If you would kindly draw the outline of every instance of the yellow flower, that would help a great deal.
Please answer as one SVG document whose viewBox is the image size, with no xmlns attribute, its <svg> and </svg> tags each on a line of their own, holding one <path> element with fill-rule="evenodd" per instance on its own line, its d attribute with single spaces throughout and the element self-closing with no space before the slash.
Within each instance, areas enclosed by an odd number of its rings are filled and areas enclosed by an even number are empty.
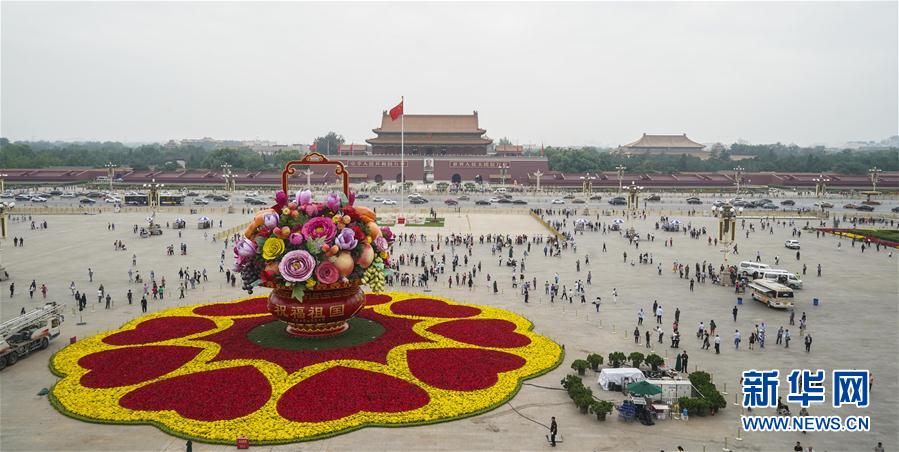
<svg viewBox="0 0 899 452">
<path fill-rule="evenodd" d="M 273 260 L 278 258 L 284 253 L 285 249 L 285 245 L 283 240 L 279 238 L 274 237 L 270 237 L 263 243 L 263 250 L 262 255 L 263 259 L 268 260 Z"/>
<path fill-rule="evenodd" d="M 306 279 L 306 286 L 309 288 L 315 287 L 316 281 L 312 279 L 308 279 L 307 281 Z"/>
<path fill-rule="evenodd" d="M 285 215 L 290 215 L 290 209 L 288 207 L 284 207 L 282 210 L 282 214 Z"/>
</svg>

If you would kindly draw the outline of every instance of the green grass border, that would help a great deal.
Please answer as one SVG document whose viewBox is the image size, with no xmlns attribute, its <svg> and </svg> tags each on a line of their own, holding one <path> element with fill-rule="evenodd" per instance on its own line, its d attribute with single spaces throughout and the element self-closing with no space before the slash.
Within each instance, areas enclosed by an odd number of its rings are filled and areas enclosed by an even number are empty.
<svg viewBox="0 0 899 452">
<path fill-rule="evenodd" d="M 493 410 L 505 404 L 516 396 L 520 390 L 524 382 L 544 375 L 556 369 L 565 359 L 566 351 L 561 345 L 544 336 L 559 347 L 560 354 L 556 362 L 545 369 L 523 378 L 518 379 L 514 390 L 501 400 L 489 406 L 473 412 L 440 419 L 396 424 L 363 423 L 357 426 L 309 437 L 294 438 L 282 440 L 272 440 L 250 441 L 250 446 L 281 445 L 321 440 L 353 432 L 368 427 L 398 428 L 438 424 L 480 415 Z M 51 386 L 48 398 L 51 405 L 60 413 L 70 418 L 94 424 L 121 425 L 151 425 L 172 436 L 183 439 L 195 441 L 206 444 L 235 445 L 237 438 L 232 441 L 217 440 L 192 436 L 171 430 L 166 426 L 154 420 L 134 421 L 115 421 L 92 418 L 68 411 L 56 397 L 54 391 L 58 381 Z M 49 370 L 57 377 L 63 379 L 68 376 L 54 367 L 54 357 L 68 346 L 67 346 L 54 353 L 50 358 L 48 364 Z M 515 313 L 529 322 L 528 332 L 534 331 L 534 323 L 528 318 Z"/>
</svg>

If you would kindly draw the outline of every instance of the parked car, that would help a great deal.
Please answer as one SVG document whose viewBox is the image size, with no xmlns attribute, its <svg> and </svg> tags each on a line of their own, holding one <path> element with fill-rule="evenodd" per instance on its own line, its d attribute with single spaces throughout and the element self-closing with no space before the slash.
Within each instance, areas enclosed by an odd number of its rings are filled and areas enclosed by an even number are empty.
<svg viewBox="0 0 899 452">
<path fill-rule="evenodd" d="M 447 205 L 452 206 L 456 206 L 460 203 L 457 200 L 453 199 L 447 199 L 443 202 Z"/>
<path fill-rule="evenodd" d="M 487 205 L 491 205 L 491 202 L 487 200 L 478 200 L 474 203 L 477 205 L 485 206 Z"/>
<path fill-rule="evenodd" d="M 772 203 L 767 203 L 769 204 L 762 205 L 761 208 L 770 210 L 774 210 L 778 209 L 778 207 L 777 205 Z"/>
<path fill-rule="evenodd" d="M 656 194 L 652 194 L 645 199 L 647 201 L 661 201 L 661 199 L 660 195 Z"/>
<path fill-rule="evenodd" d="M 410 199 L 409 202 L 412 204 L 421 204 L 428 203 L 428 199 L 418 196 L 420 197 L 415 197 Z"/>
<path fill-rule="evenodd" d="M 214 201 L 227 201 L 229 198 L 227 196 L 223 195 L 214 195 L 210 198 Z M 263 204 L 265 204 L 265 202 L 259 201 Z M 254 199 L 256 198 L 251 198 Z"/>
<path fill-rule="evenodd" d="M 23 194 L 18 194 L 14 196 L 14 199 L 18 201 L 27 201 L 31 200 L 31 196 Z"/>
<path fill-rule="evenodd" d="M 626 199 L 623 197 L 613 197 L 607 202 L 611 205 L 626 205 L 627 203 Z"/>
<path fill-rule="evenodd" d="M 780 204 L 786 206 L 793 206 L 795 205 L 795 201 L 791 200 L 788 199 L 781 202 Z"/>
<path fill-rule="evenodd" d="M 189 197 L 198 196 L 199 194 L 199 193 L 194 191 L 189 191 L 184 195 Z"/>
<path fill-rule="evenodd" d="M 785 242 L 785 247 L 789 249 L 796 249 L 796 250 L 800 249 L 800 244 L 799 240 L 788 240 L 786 241 Z"/>
<path fill-rule="evenodd" d="M 207 205 L 210 203 L 204 199 L 200 198 L 196 198 L 193 200 L 193 204 L 198 205 Z"/>
<path fill-rule="evenodd" d="M 370 195 L 366 193 L 357 193 L 355 196 L 356 199 L 368 199 Z"/>
<path fill-rule="evenodd" d="M 30 201 L 35 202 L 42 203 L 46 203 L 48 199 L 44 197 L 40 196 L 37 196 L 30 199 L 32 200 Z"/>
<path fill-rule="evenodd" d="M 119 198 L 113 197 L 108 197 L 104 199 L 104 203 L 105 202 L 109 204 L 114 204 L 121 203 L 121 201 Z"/>
<path fill-rule="evenodd" d="M 88 198 L 83 198 L 79 200 L 80 205 L 81 204 L 95 204 L 96 202 L 95 200 Z"/>
<path fill-rule="evenodd" d="M 689 197 L 691 198 L 687 198 L 686 201 L 689 204 L 702 204 L 702 201 L 697 197 Z"/>
<path fill-rule="evenodd" d="M 585 200 L 581 199 L 575 199 L 571 201 L 573 202 L 571 203 L 576 204 L 585 204 L 586 202 Z"/>
<path fill-rule="evenodd" d="M 600 195 L 594 195 L 590 197 L 589 200 L 597 200 L 597 201 L 602 199 L 602 196 Z"/>
<path fill-rule="evenodd" d="M 848 203 L 844 205 L 843 208 L 848 209 L 857 209 L 858 206 L 852 203 Z"/>
<path fill-rule="evenodd" d="M 376 203 L 384 203 L 382 202 L 386 199 L 385 198 L 379 197 L 375 197 L 371 199 L 373 200 L 372 201 Z"/>
<path fill-rule="evenodd" d="M 268 204 L 264 201 L 256 198 L 248 197 L 249 198 L 245 198 L 245 202 L 252 205 L 263 205 Z M 218 201 L 218 198 L 214 200 Z"/>
<path fill-rule="evenodd" d="M 72 193 L 64 193 L 59 196 L 62 198 L 76 198 L 77 196 L 76 194 Z"/>
<path fill-rule="evenodd" d="M 386 199 L 382 201 L 383 206 L 384 205 L 397 205 L 397 201 L 389 199 Z"/>
<path fill-rule="evenodd" d="M 869 205 L 859 205 L 858 207 L 857 205 L 857 210 L 862 211 L 870 212 L 875 210 L 875 208 L 873 206 Z"/>
<path fill-rule="evenodd" d="M 496 202 L 503 204 L 507 204 L 512 203 L 512 200 L 504 197 L 500 199 Z"/>
<path fill-rule="evenodd" d="M 528 204 L 527 201 L 520 199 L 515 199 L 517 200 L 513 200 L 512 203 L 518 205 L 524 205 Z"/>
<path fill-rule="evenodd" d="M 458 197 L 458 200 L 462 201 L 466 201 L 470 200 L 470 197 L 466 195 L 465 195 Z"/>
<path fill-rule="evenodd" d="M 891 212 L 898 213 L 899 213 L 899 206 L 898 206 L 891 208 Z"/>
<path fill-rule="evenodd" d="M 574 199 L 575 197 L 575 195 L 571 194 L 567 194 L 562 198 L 565 199 Z"/>
<path fill-rule="evenodd" d="M 562 199 L 553 199 L 550 203 L 556 205 L 565 204 L 565 201 Z"/>
<path fill-rule="evenodd" d="M 825 208 L 831 208 L 835 206 L 831 203 L 827 202 L 817 202 L 813 205 L 816 207 Z"/>
</svg>

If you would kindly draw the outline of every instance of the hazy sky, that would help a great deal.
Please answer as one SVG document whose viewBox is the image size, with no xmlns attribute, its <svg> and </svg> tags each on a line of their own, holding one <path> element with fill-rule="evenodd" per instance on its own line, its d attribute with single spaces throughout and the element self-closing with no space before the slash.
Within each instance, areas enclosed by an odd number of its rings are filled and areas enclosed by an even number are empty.
<svg viewBox="0 0 899 452">
<path fill-rule="evenodd" d="M 12 139 L 156 141 L 185 138 L 273 139 L 283 143 L 305 143 L 331 129 L 346 136 L 348 142 L 363 142 L 379 124 L 381 112 L 406 97 L 406 113 L 479 113 L 481 124 L 493 138 L 507 136 L 516 143 L 619 145 L 649 133 L 686 133 L 698 142 L 732 141 L 839 144 L 847 140 L 880 139 L 899 133 L 899 11 L 896 3 L 351 3 L 1 3 L 0 134 Z"/>
</svg>

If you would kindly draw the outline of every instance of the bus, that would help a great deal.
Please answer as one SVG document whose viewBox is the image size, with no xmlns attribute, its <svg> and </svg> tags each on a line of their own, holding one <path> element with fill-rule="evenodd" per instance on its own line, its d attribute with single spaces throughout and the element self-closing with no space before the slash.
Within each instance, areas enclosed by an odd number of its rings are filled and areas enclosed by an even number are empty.
<svg viewBox="0 0 899 452">
<path fill-rule="evenodd" d="M 763 303 L 772 308 L 782 309 L 786 309 L 793 306 L 793 298 L 794 294 L 792 289 L 776 282 L 764 279 L 758 279 L 749 283 L 748 286 L 751 290 L 752 298 Z"/>
<path fill-rule="evenodd" d="M 130 195 L 126 194 L 124 197 L 124 204 L 131 206 L 148 206 L 148 197 L 146 194 Z"/>
<path fill-rule="evenodd" d="M 159 204 L 162 206 L 180 206 L 184 204 L 185 195 L 161 194 L 159 197 Z"/>
</svg>

